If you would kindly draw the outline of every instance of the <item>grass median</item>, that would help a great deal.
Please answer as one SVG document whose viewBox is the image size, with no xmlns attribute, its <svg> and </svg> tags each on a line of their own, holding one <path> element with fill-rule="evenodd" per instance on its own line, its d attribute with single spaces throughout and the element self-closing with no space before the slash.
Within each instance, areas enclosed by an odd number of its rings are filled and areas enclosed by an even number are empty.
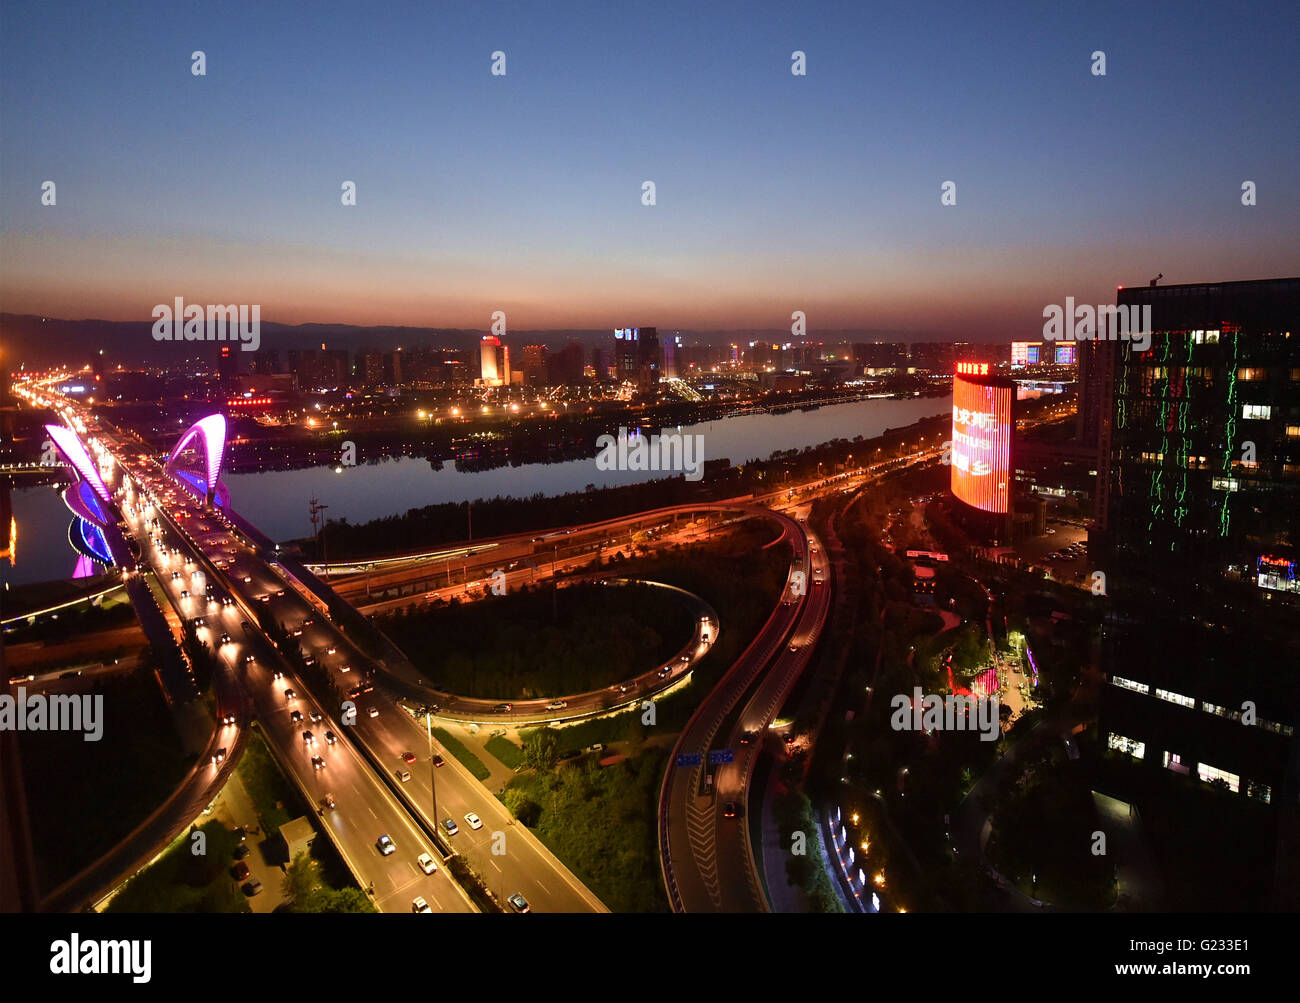
<svg viewBox="0 0 1300 1003">
<path fill-rule="evenodd" d="M 439 728 L 434 728 L 433 733 L 443 747 L 467 767 L 476 779 L 480 781 L 486 780 L 490 775 L 490 771 L 478 756 L 476 755 L 458 739 L 445 729 Z"/>
</svg>

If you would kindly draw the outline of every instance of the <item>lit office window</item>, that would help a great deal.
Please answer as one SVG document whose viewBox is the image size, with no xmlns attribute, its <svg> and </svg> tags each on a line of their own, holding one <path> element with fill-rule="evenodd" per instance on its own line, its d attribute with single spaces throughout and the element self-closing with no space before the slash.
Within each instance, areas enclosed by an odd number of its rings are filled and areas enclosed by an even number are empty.
<svg viewBox="0 0 1300 1003">
<path fill-rule="evenodd" d="M 1145 754 L 1145 743 L 1109 732 L 1108 737 L 1108 748 L 1119 751 L 1130 755 L 1137 759 L 1143 759 Z"/>
<path fill-rule="evenodd" d="M 1247 781 L 1247 796 L 1261 801 L 1266 804 L 1271 803 L 1271 786 L 1255 781 Z"/>
<path fill-rule="evenodd" d="M 1149 694 L 1150 688 L 1148 684 L 1143 683 L 1112 675 L 1111 680 L 1112 684 L 1127 689 L 1144 694 Z"/>
<path fill-rule="evenodd" d="M 1244 419 L 1269 419 L 1271 416 L 1271 405 L 1262 405 L 1244 404 L 1242 415 Z"/>
<path fill-rule="evenodd" d="M 1163 689 L 1157 688 L 1154 694 L 1160 699 L 1182 706 L 1192 708 L 1196 705 L 1194 698 Z"/>
<path fill-rule="evenodd" d="M 1165 751 L 1163 758 L 1163 766 L 1172 771 L 1184 775 L 1190 775 L 1190 768 L 1182 762 L 1180 754 L 1172 753 Z"/>
<path fill-rule="evenodd" d="M 1205 782 L 1210 783 L 1221 781 L 1234 793 L 1240 793 L 1240 776 L 1216 768 L 1204 763 L 1198 763 L 1198 778 Z"/>
</svg>

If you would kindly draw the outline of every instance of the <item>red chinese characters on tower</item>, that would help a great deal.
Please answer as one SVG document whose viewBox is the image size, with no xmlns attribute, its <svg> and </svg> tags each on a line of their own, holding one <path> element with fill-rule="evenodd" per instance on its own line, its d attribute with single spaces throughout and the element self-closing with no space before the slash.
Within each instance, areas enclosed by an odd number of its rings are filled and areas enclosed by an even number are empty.
<svg viewBox="0 0 1300 1003">
<path fill-rule="evenodd" d="M 961 367 L 969 365 L 976 366 L 984 364 L 958 363 L 958 374 L 954 376 L 951 485 L 955 496 L 967 504 L 987 512 L 1005 514 L 1009 506 L 1009 458 L 1012 430 L 1012 386 L 991 385 L 962 378 Z"/>
</svg>

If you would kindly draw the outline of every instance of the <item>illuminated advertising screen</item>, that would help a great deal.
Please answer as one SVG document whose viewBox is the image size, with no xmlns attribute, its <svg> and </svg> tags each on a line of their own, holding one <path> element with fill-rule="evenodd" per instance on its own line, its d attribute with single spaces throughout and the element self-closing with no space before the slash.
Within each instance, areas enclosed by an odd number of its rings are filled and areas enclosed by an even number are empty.
<svg viewBox="0 0 1300 1003">
<path fill-rule="evenodd" d="M 1032 364 L 1037 364 L 1040 360 L 1041 342 L 1011 342 L 1011 365 L 1016 366 L 1022 366 Z"/>
<path fill-rule="evenodd" d="M 1055 347 L 1055 363 L 1058 365 L 1073 365 L 1077 364 L 1077 345 L 1073 343 L 1057 343 Z"/>
<path fill-rule="evenodd" d="M 961 375 L 960 370 L 953 379 L 953 420 L 951 458 L 951 484 L 954 495 L 967 504 L 987 512 L 1005 514 L 1009 508 L 1010 448 L 1013 428 L 1012 405 L 1014 385 L 998 385 L 1004 382 L 974 379 Z"/>
</svg>

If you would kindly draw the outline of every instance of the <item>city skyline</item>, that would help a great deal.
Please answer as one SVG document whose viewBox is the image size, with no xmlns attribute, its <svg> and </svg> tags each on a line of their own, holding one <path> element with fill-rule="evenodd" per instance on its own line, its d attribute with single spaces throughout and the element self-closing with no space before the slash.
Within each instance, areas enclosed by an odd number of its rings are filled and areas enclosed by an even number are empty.
<svg viewBox="0 0 1300 1003">
<path fill-rule="evenodd" d="M 414 7 L 365 17 L 366 32 L 334 31 L 352 12 L 334 7 L 312 23 L 249 4 L 224 13 L 156 7 L 133 18 L 16 8 L 2 45 L 6 125 L 0 304 L 7 313 L 143 321 L 160 301 L 259 303 L 268 322 L 487 328 L 499 309 L 513 329 L 599 329 L 630 316 L 670 329 L 782 329 L 802 309 L 810 329 L 883 328 L 939 339 L 988 341 L 1042 327 L 1042 307 L 1067 297 L 1107 302 L 1117 285 L 1240 279 L 1300 272 L 1300 207 L 1289 189 L 1289 154 L 1300 142 L 1294 119 L 1280 114 L 1296 97 L 1285 40 L 1298 17 L 1286 4 L 1253 11 L 1260 30 L 1245 30 L 1234 12 L 1102 5 L 1085 14 L 1014 7 L 992 12 L 855 11 L 845 5 L 815 17 L 772 5 L 745 13 L 743 41 L 733 33 L 742 8 L 703 12 L 672 5 L 615 12 L 474 11 L 435 17 Z M 341 205 L 342 182 L 357 184 L 356 206 Z M 56 182 L 56 205 L 40 204 L 44 181 Z M 956 183 L 956 205 L 940 204 L 944 181 Z M 1258 204 L 1242 205 L 1243 182 L 1255 182 Z M 928 53 L 944 51 L 946 72 L 934 75 Z M 191 74 L 192 52 L 204 52 L 206 76 Z M 642 182 L 656 183 L 656 204 L 642 205 Z M 806 76 L 791 74 L 793 52 L 804 52 Z M 492 75 L 493 52 L 505 53 L 505 76 Z M 1095 51 L 1105 52 L 1106 75 L 1093 75 Z"/>
</svg>

